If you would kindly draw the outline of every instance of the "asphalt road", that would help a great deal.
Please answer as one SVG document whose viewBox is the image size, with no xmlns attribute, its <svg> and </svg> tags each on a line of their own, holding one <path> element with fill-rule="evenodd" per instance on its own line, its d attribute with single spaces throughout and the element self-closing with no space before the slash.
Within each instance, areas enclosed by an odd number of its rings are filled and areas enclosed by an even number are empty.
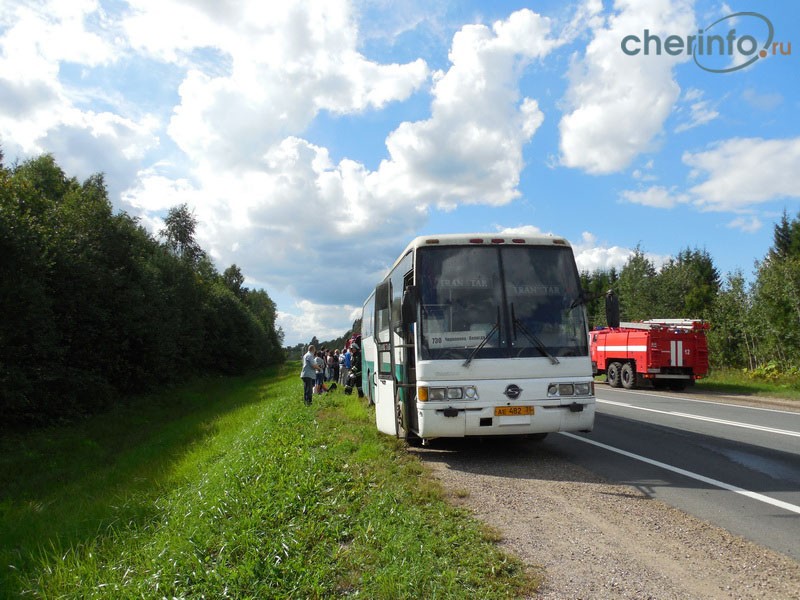
<svg viewBox="0 0 800 600">
<path fill-rule="evenodd" d="M 589 434 L 551 434 L 543 444 L 550 450 L 612 481 L 636 487 L 651 496 L 746 538 L 800 560 L 800 413 L 699 400 L 680 393 L 643 390 L 616 390 L 600 384 L 597 389 L 598 409 L 594 431 Z"/>
</svg>

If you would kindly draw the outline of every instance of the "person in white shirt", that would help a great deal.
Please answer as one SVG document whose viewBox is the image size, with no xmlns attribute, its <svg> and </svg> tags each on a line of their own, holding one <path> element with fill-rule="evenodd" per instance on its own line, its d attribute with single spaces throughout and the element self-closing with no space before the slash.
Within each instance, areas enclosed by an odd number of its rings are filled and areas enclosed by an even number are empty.
<svg viewBox="0 0 800 600">
<path fill-rule="evenodd" d="M 306 405 L 312 404 L 313 391 L 318 367 L 315 361 L 315 346 L 310 345 L 307 352 L 302 359 L 302 368 L 300 376 L 303 382 L 304 388 L 304 401 Z"/>
</svg>

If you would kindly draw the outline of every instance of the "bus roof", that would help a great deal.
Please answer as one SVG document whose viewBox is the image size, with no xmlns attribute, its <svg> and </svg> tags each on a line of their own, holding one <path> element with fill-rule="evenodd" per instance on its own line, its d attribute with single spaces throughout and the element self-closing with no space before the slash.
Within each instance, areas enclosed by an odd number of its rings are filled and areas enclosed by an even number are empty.
<svg viewBox="0 0 800 600">
<path fill-rule="evenodd" d="M 464 233 L 462 234 L 447 234 L 418 236 L 411 241 L 400 256 L 404 256 L 410 249 L 432 245 L 477 245 L 481 244 L 492 245 L 501 245 L 505 244 L 512 245 L 555 245 L 571 247 L 568 241 L 561 237 L 550 235 L 530 235 L 487 233 Z"/>
<path fill-rule="evenodd" d="M 565 238 L 557 236 L 544 234 L 538 235 L 487 233 L 464 233 L 460 234 L 446 234 L 418 236 L 411 241 L 399 256 L 393 265 L 392 269 L 411 251 L 416 248 L 431 246 L 460 245 L 496 245 L 530 245 L 547 246 L 552 245 L 571 248 L 570 244 Z"/>
</svg>

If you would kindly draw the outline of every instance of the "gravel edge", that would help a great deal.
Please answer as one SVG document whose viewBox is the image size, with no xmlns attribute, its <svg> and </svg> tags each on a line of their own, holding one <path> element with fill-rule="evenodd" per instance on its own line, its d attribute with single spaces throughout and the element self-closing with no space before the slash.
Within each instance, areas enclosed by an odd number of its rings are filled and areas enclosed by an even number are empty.
<svg viewBox="0 0 800 600">
<path fill-rule="evenodd" d="M 463 441 L 413 450 L 443 486 L 453 504 L 469 509 L 476 517 L 502 533 L 501 547 L 520 558 L 533 572 L 544 572 L 544 583 L 535 598 L 543 600 L 612 598 L 617 599 L 800 599 L 800 562 L 758 545 L 651 498 L 635 488 L 608 483 L 588 471 L 529 445 L 504 444 L 472 445 Z"/>
</svg>

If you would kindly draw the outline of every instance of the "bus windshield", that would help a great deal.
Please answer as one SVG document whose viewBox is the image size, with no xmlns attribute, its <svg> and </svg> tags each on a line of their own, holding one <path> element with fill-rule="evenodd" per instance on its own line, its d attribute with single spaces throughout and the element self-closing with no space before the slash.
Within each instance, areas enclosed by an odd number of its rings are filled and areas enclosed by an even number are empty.
<svg viewBox="0 0 800 600">
<path fill-rule="evenodd" d="M 421 316 L 419 326 L 421 359 L 468 359 L 522 357 L 545 357 L 558 364 L 557 357 L 589 355 L 584 312 L 579 302 L 580 284 L 571 249 L 557 246 L 471 246 L 426 247 L 418 249 L 416 274 L 421 306 Z"/>
</svg>

